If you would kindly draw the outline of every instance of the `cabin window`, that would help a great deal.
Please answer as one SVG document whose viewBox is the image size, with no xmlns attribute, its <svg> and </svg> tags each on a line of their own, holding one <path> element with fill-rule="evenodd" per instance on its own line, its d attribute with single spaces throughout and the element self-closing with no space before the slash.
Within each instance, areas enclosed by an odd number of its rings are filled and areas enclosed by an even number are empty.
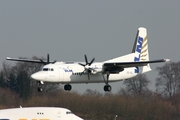
<svg viewBox="0 0 180 120">
<path fill-rule="evenodd" d="M 54 71 L 53 67 L 52 69 L 51 67 L 51 71 Z"/>
<path fill-rule="evenodd" d="M 36 113 L 39 115 L 43 115 L 45 113 L 41 112 Z"/>
</svg>

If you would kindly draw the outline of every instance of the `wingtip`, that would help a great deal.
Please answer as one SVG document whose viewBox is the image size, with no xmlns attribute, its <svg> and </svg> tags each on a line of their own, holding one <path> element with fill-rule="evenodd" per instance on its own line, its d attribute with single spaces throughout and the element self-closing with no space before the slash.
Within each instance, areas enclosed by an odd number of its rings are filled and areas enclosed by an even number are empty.
<svg viewBox="0 0 180 120">
<path fill-rule="evenodd" d="M 164 62 L 170 62 L 172 60 L 168 59 L 164 59 Z"/>
<path fill-rule="evenodd" d="M 6 57 L 6 60 L 11 59 L 10 57 Z"/>
</svg>

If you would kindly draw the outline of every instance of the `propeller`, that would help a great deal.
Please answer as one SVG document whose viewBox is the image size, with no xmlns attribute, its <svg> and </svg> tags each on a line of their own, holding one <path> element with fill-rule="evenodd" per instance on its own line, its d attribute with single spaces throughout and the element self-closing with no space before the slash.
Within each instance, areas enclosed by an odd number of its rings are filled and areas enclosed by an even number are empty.
<svg viewBox="0 0 180 120">
<path fill-rule="evenodd" d="M 47 61 L 45 61 L 41 59 L 38 60 L 40 60 L 42 64 L 46 65 L 50 63 L 54 64 L 56 61 L 56 60 L 52 62 L 50 62 L 50 57 L 48 53 L 47 55 Z"/>
<path fill-rule="evenodd" d="M 84 56 L 85 60 L 85 64 L 80 63 L 78 64 L 84 67 L 84 70 L 81 74 L 81 75 L 85 72 L 87 72 L 88 76 L 88 79 L 90 79 L 90 74 L 93 69 L 94 71 L 94 69 L 90 67 L 93 62 L 94 62 L 95 58 L 93 58 L 89 63 L 86 55 L 86 53 Z"/>
</svg>

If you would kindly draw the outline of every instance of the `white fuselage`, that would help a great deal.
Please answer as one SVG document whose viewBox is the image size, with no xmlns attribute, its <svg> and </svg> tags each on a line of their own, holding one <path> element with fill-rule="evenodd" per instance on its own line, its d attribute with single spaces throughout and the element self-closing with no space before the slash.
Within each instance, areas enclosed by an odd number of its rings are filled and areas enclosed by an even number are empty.
<svg viewBox="0 0 180 120">
<path fill-rule="evenodd" d="M 26 107 L 28 108 L 18 108 L 6 109 L 0 110 L 0 120 L 83 120 L 83 119 L 79 117 L 74 114 L 69 110 L 65 108 L 61 108 L 47 107 L 28 107 L 30 108 Z"/>
<path fill-rule="evenodd" d="M 58 62 L 54 64 L 49 64 L 44 66 L 41 71 L 38 72 L 31 75 L 31 79 L 32 78 L 35 80 L 46 82 L 50 82 L 65 83 L 99 83 L 104 82 L 104 79 L 105 77 L 105 79 L 107 78 L 107 74 L 106 74 L 102 74 L 102 63 L 93 63 L 91 66 L 91 68 L 95 69 L 97 71 L 94 73 L 92 73 L 91 72 L 89 80 L 87 73 L 81 73 L 84 71 L 84 67 L 79 65 L 78 63 L 70 63 Z M 133 71 L 138 68 L 132 67 L 130 68 L 125 68 L 124 71 L 120 72 L 116 74 L 110 74 L 108 82 L 113 82 L 122 80 L 126 79 L 131 78 L 137 75 L 138 74 Z M 104 75 L 104 77 L 103 79 L 103 75 Z"/>
</svg>

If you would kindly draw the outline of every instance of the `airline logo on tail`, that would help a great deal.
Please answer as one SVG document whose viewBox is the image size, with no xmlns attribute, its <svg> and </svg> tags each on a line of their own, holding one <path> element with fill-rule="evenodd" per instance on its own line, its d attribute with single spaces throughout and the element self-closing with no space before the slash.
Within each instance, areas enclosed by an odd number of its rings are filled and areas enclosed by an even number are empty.
<svg viewBox="0 0 180 120">
<path fill-rule="evenodd" d="M 147 60 L 148 49 L 147 36 L 143 39 L 143 38 L 139 36 L 138 39 L 136 49 L 136 53 L 139 53 L 137 54 L 139 55 L 134 57 L 134 61 L 143 61 Z"/>
<path fill-rule="evenodd" d="M 145 28 L 139 28 L 136 38 L 137 38 L 135 42 L 135 46 L 136 45 L 133 49 L 134 49 L 133 52 L 136 53 L 134 59 L 134 61 L 144 61 L 149 60 L 148 49 L 148 43 L 147 36 L 147 32 Z M 135 73 L 139 73 L 139 69 L 137 66 L 135 69 Z"/>
<path fill-rule="evenodd" d="M 136 53 L 138 53 L 138 54 L 137 58 L 135 55 L 134 60 L 135 61 L 140 61 L 141 47 L 142 49 L 143 38 L 139 37 L 138 38 L 136 49 Z"/>
</svg>

